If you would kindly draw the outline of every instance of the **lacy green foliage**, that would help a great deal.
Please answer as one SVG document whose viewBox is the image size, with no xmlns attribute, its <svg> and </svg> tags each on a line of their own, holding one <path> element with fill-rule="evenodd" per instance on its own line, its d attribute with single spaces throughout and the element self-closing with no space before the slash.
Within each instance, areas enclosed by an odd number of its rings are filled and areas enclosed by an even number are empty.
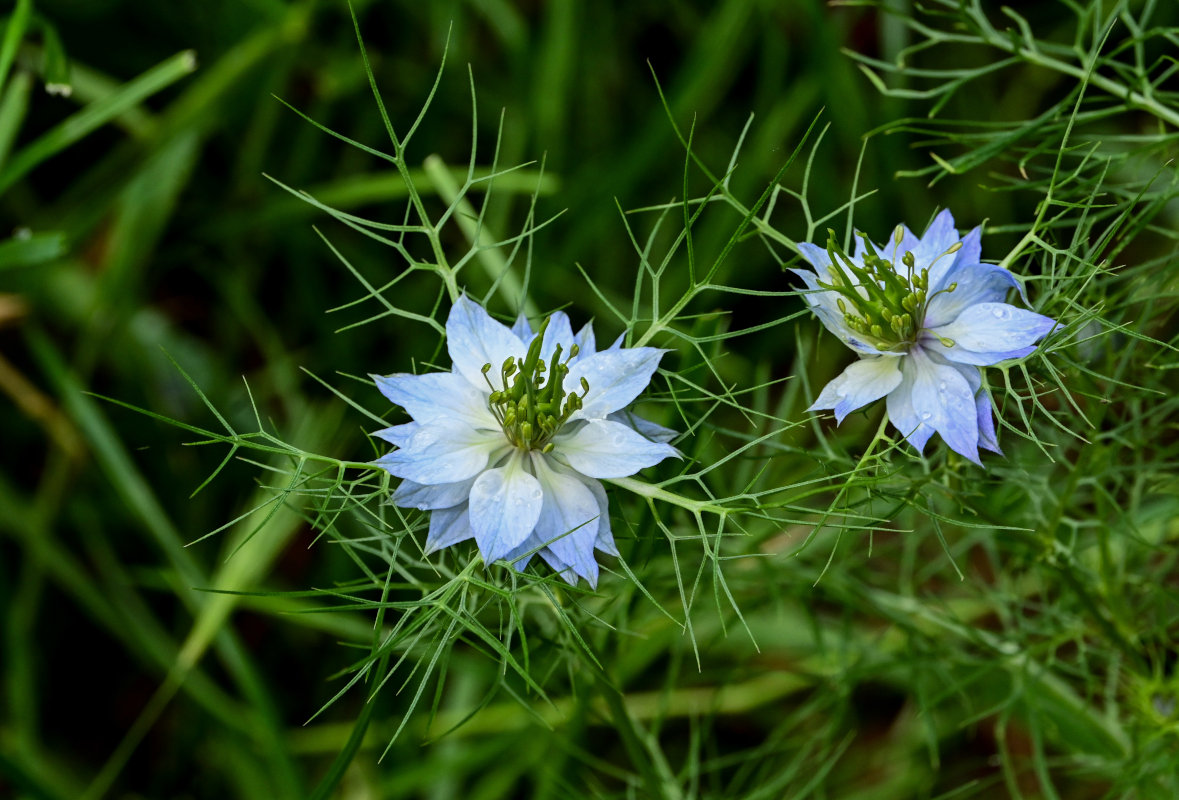
<svg viewBox="0 0 1179 800">
<path fill-rule="evenodd" d="M 312 25 L 305 6 L 273 11 L 158 112 L 131 103 L 112 119 L 141 138 L 100 158 L 55 207 L 30 200 L 30 172 L 15 178 L 3 210 L 34 208 L 66 234 L 0 254 L 55 269 L 11 270 L 33 311 L 26 356 L 52 400 L 37 439 L 64 443 L 32 488 L 14 460 L 0 484 L 5 547 L 33 565 L 27 573 L 0 572 L 9 611 L 0 780 L 58 798 L 162 785 L 212 795 L 329 797 L 352 786 L 375 796 L 697 797 L 1172 796 L 1175 704 L 1176 331 L 1174 95 L 1167 88 L 1179 14 L 1166 3 L 1044 3 L 1014 16 L 988 4 L 936 2 L 908 14 L 828 18 L 818 4 L 801 4 L 812 23 L 789 70 L 776 32 L 788 13 L 732 0 L 673 24 L 708 30 L 634 97 L 610 91 L 612 40 L 630 29 L 594 4 L 551 4 L 536 21 L 509 7 L 458 13 L 454 27 L 407 8 L 399 29 L 426 31 L 467 57 L 488 35 L 522 65 L 516 84 L 479 67 L 426 72 L 433 50 L 373 45 L 380 6 L 356 4 L 369 47 L 359 60 L 351 25 Z M 473 546 L 423 557 L 426 515 L 390 505 L 391 478 L 369 464 L 385 449 L 365 434 L 399 421 L 362 373 L 447 369 L 442 321 L 463 288 L 505 321 L 562 307 L 602 337 L 670 349 L 639 413 L 678 431 L 684 458 L 609 487 L 620 559 L 606 559 L 598 591 L 566 587 L 549 572 L 480 564 Z M 1033 356 L 986 370 L 1007 458 L 986 456 L 983 471 L 938 445 L 918 458 L 871 407 L 840 425 L 804 411 L 850 356 L 810 315 L 785 269 L 797 265 L 797 243 L 864 230 L 879 237 L 901 218 L 916 229 L 947 205 L 962 225 L 985 224 L 984 255 L 1024 277 L 1033 308 L 1063 323 Z M 109 754 L 60 756 L 39 737 L 38 653 L 52 653 L 37 597 L 73 598 L 89 628 L 106 631 L 87 659 L 117 650 L 150 680 L 155 694 Z M 180 262 L 213 287 L 206 329 L 147 295 L 148 266 Z M 276 54 L 286 41 L 315 42 L 316 70 L 278 91 L 303 120 L 252 92 L 237 106 L 232 91 L 272 68 L 291 76 Z M 215 123 L 239 117 L 233 185 L 198 184 L 197 155 L 215 151 Z M 186 432 L 193 447 L 177 448 L 173 429 L 94 401 L 87 386 Z M 133 755 L 143 738 L 172 755 L 143 774 Z M 171 219 L 202 230 L 207 238 L 160 238 Z M 489 126 L 486 84 L 512 107 Z M 876 75 L 880 98 L 847 67 L 854 58 Z M 257 201 L 262 165 L 284 187 Z M 196 212 L 178 203 L 182 188 L 206 191 Z M 601 138 L 578 138 L 583 103 Z M 46 658 L 61 689 L 82 679 Z M 593 147 L 614 138 L 629 143 L 596 160 Z M 168 734 L 170 713 L 199 743 Z M 316 216 L 322 242 L 295 223 Z M 859 39 L 843 19 L 882 33 Z M 528 148 L 551 157 L 518 166 Z"/>
</svg>

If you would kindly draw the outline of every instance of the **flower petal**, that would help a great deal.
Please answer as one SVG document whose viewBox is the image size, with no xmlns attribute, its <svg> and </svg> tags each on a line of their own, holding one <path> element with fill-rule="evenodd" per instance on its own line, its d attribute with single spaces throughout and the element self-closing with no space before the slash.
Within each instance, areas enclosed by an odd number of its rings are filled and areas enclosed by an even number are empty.
<svg viewBox="0 0 1179 800">
<path fill-rule="evenodd" d="M 522 310 L 510 330 L 526 345 L 535 334 L 531 326 Z"/>
<path fill-rule="evenodd" d="M 490 390 L 483 384 L 484 391 L 479 391 L 459 374 L 447 372 L 437 372 L 419 375 L 400 373 L 387 376 L 373 376 L 378 388 L 389 400 L 405 409 L 416 422 L 429 423 L 439 419 L 460 419 L 475 428 L 497 428 L 498 424 L 488 408 L 487 399 Z"/>
<path fill-rule="evenodd" d="M 526 539 L 536 525 L 542 507 L 543 491 L 536 478 L 524 469 L 522 455 L 515 449 L 503 466 L 484 471 L 473 483 L 470 494 L 471 526 L 485 563 L 491 563 L 502 558 Z"/>
<path fill-rule="evenodd" d="M 561 457 L 576 471 L 591 478 L 613 478 L 629 476 L 666 458 L 679 455 L 676 449 L 667 444 L 648 440 L 626 425 L 606 420 L 595 420 L 563 431 L 553 438 L 555 454 Z"/>
<path fill-rule="evenodd" d="M 934 219 L 912 250 L 917 268 L 930 268 L 930 285 L 933 285 L 933 276 L 940 265 L 944 262 L 943 270 L 949 268 L 953 261 L 953 255 L 943 255 L 952 246 L 960 241 L 955 228 L 954 218 L 948 209 L 944 209 Z M 899 255 L 903 255 L 903 249 Z"/>
<path fill-rule="evenodd" d="M 551 464 L 545 456 L 533 453 L 532 457 L 538 480 L 543 488 L 544 499 L 536 526 L 535 536 L 546 543 L 546 549 L 560 562 L 595 586 L 598 578 L 598 567 L 593 553 L 599 530 L 598 519 L 601 513 L 598 501 L 589 487 L 575 476 Z"/>
<path fill-rule="evenodd" d="M 581 357 L 597 352 L 596 347 L 595 335 L 591 323 L 586 323 L 578 332 L 575 337 L 575 340 L 578 345 Z"/>
<path fill-rule="evenodd" d="M 608 420 L 624 424 L 633 429 L 647 439 L 657 442 L 668 443 L 680 435 L 677 431 L 664 427 L 638 416 L 629 410 L 625 409 L 606 416 Z"/>
<path fill-rule="evenodd" d="M 598 527 L 594 544 L 595 548 L 613 556 L 620 556 L 614 540 L 610 521 L 608 499 L 605 490 L 601 483 L 594 479 L 577 476 L 589 489 L 594 496 L 599 508 Z"/>
<path fill-rule="evenodd" d="M 470 525 L 468 504 L 464 502 L 458 506 L 436 510 L 431 513 L 429 529 L 424 553 L 428 554 L 473 537 L 474 533 Z"/>
<path fill-rule="evenodd" d="M 943 285 L 934 290 L 934 295 L 929 301 L 923 325 L 927 328 L 935 328 L 952 322 L 968 307 L 983 303 L 1002 302 L 1011 288 L 1021 289 L 1014 275 L 1004 268 L 997 265 L 976 263 L 956 265 L 943 276 Z M 953 291 L 947 291 L 951 285 L 956 285 Z M 930 285 L 935 286 L 931 275 Z"/>
<path fill-rule="evenodd" d="M 918 452 L 922 453 L 928 441 L 935 432 L 931 425 L 921 419 L 913 405 L 912 398 L 916 374 L 910 358 L 906 358 L 901 361 L 902 381 L 887 397 L 886 406 L 890 422 Z"/>
<path fill-rule="evenodd" d="M 456 371 L 476 389 L 481 391 L 487 387 L 481 368 L 489 362 L 492 366 L 492 373 L 498 375 L 498 370 L 510 355 L 520 359 L 526 352 L 526 347 L 517 335 L 505 326 L 491 318 L 484 308 L 462 294 L 455 303 L 450 312 L 446 326 L 447 338 L 447 347 Z"/>
<path fill-rule="evenodd" d="M 557 345 L 561 347 L 563 361 L 568 357 L 571 347 L 575 340 L 568 317 L 563 311 L 557 311 L 552 314 L 541 345 L 540 357 L 546 364 L 550 361 Z"/>
<path fill-rule="evenodd" d="M 940 434 L 950 448 L 976 463 L 980 463 L 977 450 L 979 431 L 975 400 L 968 381 L 951 365 L 938 363 L 920 350 L 914 350 L 905 361 L 913 366 L 914 378 L 911 399 L 913 409 L 920 421 L 929 425 Z"/>
<path fill-rule="evenodd" d="M 841 423 L 848 414 L 890 393 L 902 382 L 902 374 L 896 358 L 869 357 L 861 359 L 851 364 L 838 376 L 827 384 L 816 401 L 808 410 L 834 409 L 837 423 Z"/>
<path fill-rule="evenodd" d="M 403 447 L 408 440 L 421 426 L 416 422 L 411 422 L 375 431 L 372 435 L 398 447 Z"/>
<path fill-rule="evenodd" d="M 420 426 L 404 443 L 400 448 L 372 462 L 397 477 L 428 485 L 452 483 L 472 478 L 487 466 L 492 452 L 502 447 L 510 447 L 500 431 L 478 431 L 457 420 L 438 420 L 427 426 Z"/>
<path fill-rule="evenodd" d="M 922 341 L 922 345 L 948 359 L 959 363 L 986 366 L 1008 359 L 1026 356 L 1035 349 L 1034 344 L 1056 326 L 1055 320 L 1031 311 L 1026 311 L 1004 303 L 979 303 L 963 310 L 953 322 L 930 330 Z M 947 347 L 934 337 L 947 338 L 953 341 L 953 346 Z"/>
<path fill-rule="evenodd" d="M 793 273 L 801 278 L 807 286 L 808 292 L 801 293 L 804 300 L 828 330 L 850 348 L 863 355 L 881 355 L 885 356 L 900 355 L 900 353 L 881 352 L 871 345 L 863 341 L 844 321 L 844 315 L 837 305 L 838 296 L 836 292 L 822 289 L 818 284 L 818 278 L 808 270 L 792 270 Z M 800 248 L 806 243 L 799 243 Z"/>
<path fill-rule="evenodd" d="M 996 453 L 1003 455 L 998 444 L 994 426 L 992 403 L 988 395 L 983 391 L 975 395 L 977 421 L 979 432 L 979 446 Z"/>
<path fill-rule="evenodd" d="M 474 478 L 453 483 L 426 485 L 404 479 L 393 494 L 392 500 L 395 505 L 405 508 L 415 508 L 421 510 L 431 510 L 447 508 L 467 502 Z"/>
<path fill-rule="evenodd" d="M 602 419 L 611 413 L 627 406 L 648 386 L 665 350 L 648 347 L 600 351 L 579 359 L 569 364 L 570 370 L 563 385 L 570 391 L 581 392 L 580 382 L 583 377 L 588 381 L 589 390 L 584 399 L 582 408 L 573 414 L 570 419 Z"/>
</svg>

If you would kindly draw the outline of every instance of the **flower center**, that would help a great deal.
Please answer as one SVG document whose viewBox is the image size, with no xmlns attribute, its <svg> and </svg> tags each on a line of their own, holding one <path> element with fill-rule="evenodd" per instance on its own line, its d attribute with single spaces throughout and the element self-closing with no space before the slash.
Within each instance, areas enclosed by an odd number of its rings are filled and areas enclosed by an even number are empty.
<svg viewBox="0 0 1179 800">
<path fill-rule="evenodd" d="M 918 269 L 912 252 L 906 251 L 900 259 L 903 271 L 895 265 L 896 250 L 903 238 L 903 228 L 899 225 L 894 233 L 893 262 L 879 255 L 864 233 L 856 233 L 864 239 L 866 250 L 859 265 L 836 244 L 834 231 L 829 230 L 827 249 L 833 264 L 828 268 L 829 284 L 819 280 L 819 287 L 839 293 L 837 304 L 848 327 L 862 336 L 877 349 L 883 351 L 906 351 L 917 341 L 929 302 L 938 294 L 953 292 L 957 287 L 956 282 L 930 296 L 928 292 L 929 268 L 940 258 L 951 255 L 961 249 L 961 242 L 956 242 L 929 265 Z M 953 342 L 945 338 L 942 343 L 951 347 Z"/>
<path fill-rule="evenodd" d="M 492 390 L 488 399 L 489 409 L 499 422 L 509 443 L 523 450 L 539 450 L 544 453 L 552 452 L 553 446 L 550 440 L 575 411 L 579 410 L 589 389 L 588 381 L 583 377 L 580 382 L 582 395 L 565 391 L 562 384 L 569 371 L 568 362 L 578 355 L 578 346 L 573 344 L 565 360 L 561 361 L 562 347 L 558 343 L 548 365 L 540 357 L 542 343 L 549 321 L 546 317 L 522 361 L 510 356 L 500 368 L 500 385 L 498 389 L 487 376 L 492 366 L 489 362 L 481 369 Z"/>
</svg>

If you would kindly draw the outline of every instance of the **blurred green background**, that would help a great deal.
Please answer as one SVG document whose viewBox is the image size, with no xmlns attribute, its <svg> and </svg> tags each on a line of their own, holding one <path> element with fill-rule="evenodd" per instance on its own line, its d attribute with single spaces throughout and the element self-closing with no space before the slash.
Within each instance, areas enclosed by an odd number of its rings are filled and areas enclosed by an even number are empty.
<svg viewBox="0 0 1179 800">
<path fill-rule="evenodd" d="M 355 657 L 339 640 L 363 641 L 372 619 L 357 612 L 301 615 L 315 600 L 210 594 L 208 588 L 300 591 L 352 578 L 353 564 L 293 513 L 280 515 L 252 560 L 226 560 L 238 541 L 229 533 L 184 546 L 256 506 L 256 467 L 234 462 L 193 500 L 188 499 L 225 453 L 182 447 L 183 432 L 85 394 L 93 392 L 206 426 L 212 417 L 170 360 L 175 359 L 234 425 L 252 426 L 245 376 L 260 414 L 293 443 L 341 458 L 367 460 L 375 452 L 363 434 L 371 425 L 300 369 L 319 375 L 370 409 L 384 410 L 369 387 L 334 374 L 389 373 L 434 353 L 435 338 L 391 319 L 340 331 L 374 313 L 363 306 L 327 313 L 359 296 L 359 286 L 311 228 L 316 224 L 359 271 L 380 283 L 400 270 L 391 253 L 280 189 L 265 174 L 345 211 L 396 223 L 404 212 L 405 189 L 389 165 L 319 131 L 274 97 L 361 144 L 387 148 L 346 5 L 341 2 L 38 0 L 0 8 L 8 18 L 0 125 L 0 240 L 16 243 L 0 255 L 0 609 L 3 618 L 0 797 L 308 797 L 344 743 L 363 698 L 349 693 L 306 730 L 300 727 L 339 688 L 330 678 Z M 575 274 L 578 263 L 610 297 L 628 298 L 638 262 L 618 210 L 666 202 L 684 192 L 684 156 L 656 90 L 656 75 L 678 125 L 694 126 L 693 148 L 717 170 L 724 167 L 750 114 L 755 114 L 732 184 L 734 194 L 755 199 L 816 119 L 828 129 L 811 165 L 810 203 L 827 211 L 847 201 L 865 133 L 926 107 L 881 96 L 840 48 L 890 59 L 907 39 L 897 21 L 873 9 L 831 6 L 818 0 L 588 3 L 569 1 L 358 2 L 353 4 L 385 102 L 403 131 L 419 111 L 449 42 L 446 71 L 410 151 L 411 165 L 434 154 L 463 171 L 471 150 L 473 74 L 479 165 L 533 164 L 496 184 L 485 222 L 501 236 L 520 229 L 539 179 L 538 216 L 564 215 L 534 236 L 531 295 L 540 309 L 573 302 L 575 322 L 597 314 L 599 342 L 620 332 Z M 687 715 L 662 733 L 671 751 L 701 749 L 711 757 L 755 751 L 769 761 L 806 752 L 808 723 L 776 739 L 780 718 L 816 719 L 818 752 L 799 774 L 836 768 L 832 797 L 934 796 L 977 780 L 999 792 L 995 754 L 1038 749 L 1017 725 L 997 743 L 985 726 L 940 732 L 941 764 L 935 768 L 907 694 L 868 666 L 845 668 L 841 684 L 767 688 L 791 699 L 704 722 Z M 503 733 L 493 720 L 423 748 L 424 727 L 415 727 L 377 764 L 384 739 L 363 750 L 338 790 L 341 797 L 582 796 L 571 762 L 598 774 L 609 790 L 613 746 L 569 727 L 559 737 L 514 716 Z M 951 206 L 961 226 L 1010 224 L 1031 215 L 1037 196 L 976 190 L 989 172 L 937 186 L 894 176 L 932 163 L 910 135 L 872 137 L 860 168 L 860 187 L 882 190 L 857 208 L 857 226 L 881 238 L 899 219 L 921 229 L 938 207 Z M 1020 120 L 1064 96 L 1057 77 L 1030 69 L 976 84 L 949 108 Z M 741 638 L 713 640 L 702 683 L 723 687 L 732 664 L 751 659 L 789 676 L 794 661 L 779 632 L 817 623 L 802 612 L 778 611 L 758 621 L 763 653 Z M 903 609 L 880 610 L 868 596 L 834 578 L 827 586 L 782 589 L 870 637 Z M 733 373 L 786 374 L 794 354 L 788 327 L 753 337 L 724 362 Z M 753 244 L 729 260 L 727 280 L 747 287 L 784 291 L 790 284 L 766 249 Z M 479 701 L 480 682 L 457 679 L 441 706 L 463 709 Z M 758 322 L 779 299 L 743 298 L 731 308 L 734 321 Z M 433 308 L 436 286 L 405 283 L 402 307 Z M 1058 3 L 1026 3 L 1029 20 L 1051 35 Z M 725 243 L 732 218 L 698 229 L 701 251 Z M 774 221 L 787 235 L 802 236 L 806 224 L 783 209 Z M 984 255 L 1002 254 L 1016 237 L 999 231 L 984 242 Z M 407 700 L 388 696 L 381 714 L 394 721 Z M 424 171 L 417 184 L 430 197 L 440 186 Z M 1078 780 L 1069 796 L 1099 796 Z M 71 85 L 71 94 L 46 92 L 45 83 Z M 801 162 L 782 179 L 797 188 Z M 471 669 L 495 669 L 475 653 Z M 471 269 L 472 291 L 489 289 Z"/>
</svg>

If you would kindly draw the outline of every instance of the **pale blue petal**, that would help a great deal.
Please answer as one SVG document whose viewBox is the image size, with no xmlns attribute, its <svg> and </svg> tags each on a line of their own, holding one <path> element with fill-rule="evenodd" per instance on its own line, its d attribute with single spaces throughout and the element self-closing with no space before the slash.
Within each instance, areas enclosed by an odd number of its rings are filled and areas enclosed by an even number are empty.
<svg viewBox="0 0 1179 800">
<path fill-rule="evenodd" d="M 626 425 L 606 420 L 597 420 L 562 430 L 553 440 L 555 453 L 581 474 L 594 478 L 614 478 L 630 476 L 669 457 L 678 457 L 678 452 L 668 444 L 650 441 Z"/>
<path fill-rule="evenodd" d="M 585 356 L 596 352 L 596 344 L 595 335 L 591 323 L 586 323 L 578 332 L 574 338 L 579 348 L 580 355 Z"/>
<path fill-rule="evenodd" d="M 403 447 L 410 437 L 420 429 L 420 424 L 416 422 L 411 422 L 375 431 L 372 435 L 398 447 Z"/>
<path fill-rule="evenodd" d="M 576 575 L 583 577 L 594 587 L 598 581 L 598 566 L 593 553 L 598 536 L 600 507 L 592 491 L 577 477 L 547 463 L 546 457 L 533 454 L 533 461 L 537 476 L 544 491 L 544 500 L 536 527 L 535 536 L 546 543 L 546 549 L 562 564 L 571 568 Z"/>
<path fill-rule="evenodd" d="M 510 330 L 520 339 L 522 343 L 527 344 L 535 334 L 525 315 L 521 312 Z"/>
<path fill-rule="evenodd" d="M 647 387 L 665 350 L 648 347 L 600 351 L 570 363 L 570 371 L 563 384 L 568 391 L 581 393 L 580 382 L 583 377 L 587 380 L 589 389 L 582 408 L 570 418 L 603 419 L 611 413 L 627 406 Z"/>
<path fill-rule="evenodd" d="M 944 250 L 938 251 L 931 256 L 932 264 L 924 265 L 929 267 L 928 287 L 931 295 L 948 285 L 954 278 L 947 277 L 952 273 L 978 264 L 981 253 L 981 229 L 976 227 L 961 240 L 961 248 L 954 254 L 941 256 Z M 953 245 L 958 239 L 955 234 L 946 247 Z M 919 261 L 917 266 L 922 266 Z M 898 269 L 904 269 L 903 265 Z"/>
<path fill-rule="evenodd" d="M 474 428 L 487 427 L 494 428 L 499 426 L 488 408 L 487 397 L 490 391 L 485 382 L 481 392 L 458 374 L 449 372 L 436 372 L 419 375 L 400 373 L 387 376 L 372 376 L 378 388 L 389 400 L 405 409 L 416 422 L 428 423 L 438 419 L 461 419 Z"/>
<path fill-rule="evenodd" d="M 562 561 L 551 549 L 546 547 L 539 551 L 539 555 L 550 567 L 556 574 L 572 586 L 576 586 L 578 581 L 578 576 L 573 567 Z"/>
<path fill-rule="evenodd" d="M 996 453 L 1003 454 L 998 444 L 994 426 L 992 403 L 988 395 L 984 392 L 980 392 L 975 396 L 977 421 L 979 433 L 979 446 Z"/>
<path fill-rule="evenodd" d="M 923 325 L 927 328 L 934 328 L 951 323 L 967 308 L 978 304 L 1001 302 L 1006 296 L 1009 289 L 1020 287 L 1014 275 L 1004 268 L 997 265 L 975 263 L 958 265 L 944 276 L 945 285 L 939 288 L 929 301 Z M 949 287 L 956 284 L 954 291 L 948 291 Z M 931 277 L 930 286 L 934 285 Z"/>
<path fill-rule="evenodd" d="M 500 559 L 525 540 L 535 527 L 540 513 L 543 496 L 542 488 L 536 478 L 524 469 L 522 456 L 514 450 L 503 466 L 487 470 L 478 476 L 471 488 L 470 497 L 471 526 L 485 562 L 490 563 Z"/>
<path fill-rule="evenodd" d="M 492 364 L 491 374 L 496 376 L 508 357 L 522 358 L 527 350 L 520 338 L 508 328 L 495 320 L 477 303 L 462 294 L 452 308 L 446 325 L 447 347 L 456 371 L 475 388 L 481 391 L 488 387 L 481 368 L 486 364 Z"/>
<path fill-rule="evenodd" d="M 830 254 L 826 248 L 812 243 L 798 243 L 798 249 L 801 256 L 814 267 L 815 271 L 819 276 L 823 276 L 825 280 L 828 273 L 828 268 L 832 267 L 833 263 Z M 792 270 L 797 273 L 802 271 L 798 270 Z"/>
<path fill-rule="evenodd" d="M 485 468 L 493 451 L 509 446 L 500 431 L 476 431 L 460 421 L 437 421 L 428 426 L 422 426 L 407 439 L 402 447 L 376 460 L 374 464 L 396 476 L 422 484 L 437 484 L 452 483 L 469 479 Z"/>
<path fill-rule="evenodd" d="M 561 361 L 567 359 L 572 345 L 575 341 L 568 316 L 564 312 L 559 311 L 552 313 L 541 347 L 540 357 L 545 363 L 549 363 L 557 345 L 560 345 L 562 354 Z"/>
<path fill-rule="evenodd" d="M 1033 344 L 1049 332 L 1057 323 L 1051 318 L 1003 303 L 981 303 L 964 309 L 953 322 L 930 330 L 931 336 L 950 339 L 954 345 L 947 347 L 928 335 L 923 338 L 922 345 L 948 359 L 959 363 L 985 366 L 1004 360 L 1026 356 L 1035 349 Z"/>
<path fill-rule="evenodd" d="M 474 536 L 469 519 L 468 506 L 465 502 L 460 505 L 450 508 L 436 510 L 431 513 L 429 529 L 425 549 L 426 554 L 451 546 Z"/>
<path fill-rule="evenodd" d="M 623 345 L 626 335 L 625 331 L 617 337 L 614 341 L 606 350 L 611 351 L 619 350 L 623 348 Z"/>
<path fill-rule="evenodd" d="M 976 404 L 968 382 L 953 366 L 937 363 L 922 351 L 914 350 L 906 360 L 914 365 L 914 379 L 911 400 L 913 409 L 919 419 L 937 431 L 950 448 L 976 463 L 980 463 L 977 450 L 979 435 Z"/>
<path fill-rule="evenodd" d="M 595 548 L 613 556 L 618 556 L 619 553 L 613 538 L 609 512 L 608 498 L 604 488 L 599 481 L 581 476 L 577 477 L 589 488 L 598 504 L 599 512 L 597 533 L 594 544 Z"/>
<path fill-rule="evenodd" d="M 405 508 L 415 508 L 421 510 L 430 510 L 447 508 L 467 503 L 474 477 L 460 482 L 431 485 L 419 484 L 409 480 L 403 480 L 392 496 L 392 500 L 395 505 Z"/>
<path fill-rule="evenodd" d="M 644 437 L 655 442 L 669 443 L 680 434 L 676 431 L 662 426 L 638 416 L 629 410 L 625 409 L 608 415 L 606 419 L 627 425 Z"/>
<path fill-rule="evenodd" d="M 808 270 L 790 270 L 802 279 L 809 290 L 801 295 L 804 300 L 828 330 L 850 348 L 863 355 L 882 355 L 886 356 L 899 355 L 901 353 L 883 353 L 861 339 L 858 334 L 848 327 L 844 320 L 844 315 L 837 306 L 838 295 L 834 291 L 821 289 L 818 284 L 818 278 Z"/>
<path fill-rule="evenodd" d="M 834 409 L 838 425 L 850 413 L 892 392 L 902 382 L 902 374 L 898 366 L 898 359 L 874 357 L 862 359 L 852 363 L 838 376 L 827 384 L 816 401 L 808 410 Z"/>
<path fill-rule="evenodd" d="M 912 250 L 917 268 L 931 268 L 931 277 L 936 266 L 930 266 L 953 245 L 960 241 L 959 237 L 955 229 L 953 216 L 949 210 L 945 209 L 936 216 L 926 231 Z M 946 262 L 945 269 L 953 262 L 953 254 L 945 257 L 941 260 Z M 904 249 L 897 255 L 903 255 Z"/>
<path fill-rule="evenodd" d="M 912 401 L 913 390 L 916 378 L 916 370 L 910 357 L 901 360 L 902 381 L 887 397 L 886 406 L 890 422 L 917 451 L 921 453 L 934 432 L 933 428 L 921 419 L 914 408 Z"/>
</svg>

